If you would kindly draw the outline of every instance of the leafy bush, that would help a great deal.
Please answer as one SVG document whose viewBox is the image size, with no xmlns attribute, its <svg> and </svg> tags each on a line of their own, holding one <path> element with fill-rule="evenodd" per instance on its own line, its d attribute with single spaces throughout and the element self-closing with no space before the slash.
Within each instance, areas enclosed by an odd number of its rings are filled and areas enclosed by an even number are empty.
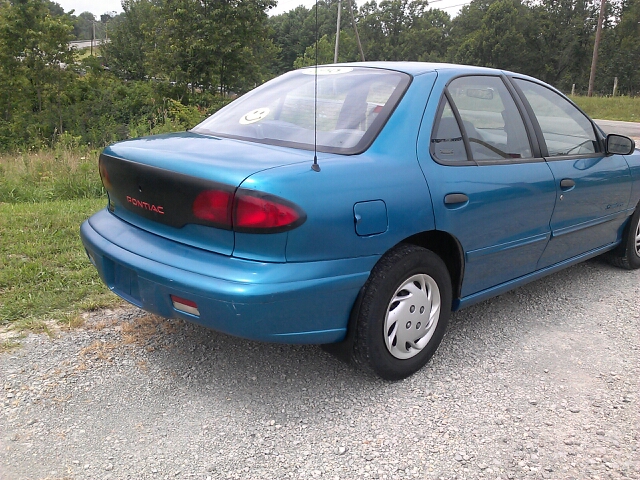
<svg viewBox="0 0 640 480">
<path fill-rule="evenodd" d="M 78 71 L 67 76 L 64 93 L 46 98 L 41 111 L 34 111 L 30 108 L 14 109 L 10 121 L 0 118 L 0 151 L 10 152 L 21 151 L 37 151 L 50 147 L 67 149 L 84 145 L 94 148 L 101 148 L 113 142 L 139 136 L 185 130 L 194 126 L 223 105 L 226 100 L 208 93 L 195 93 L 185 94 L 167 83 L 151 81 L 122 81 L 101 67 L 95 57 L 90 57 L 77 67 Z"/>
</svg>

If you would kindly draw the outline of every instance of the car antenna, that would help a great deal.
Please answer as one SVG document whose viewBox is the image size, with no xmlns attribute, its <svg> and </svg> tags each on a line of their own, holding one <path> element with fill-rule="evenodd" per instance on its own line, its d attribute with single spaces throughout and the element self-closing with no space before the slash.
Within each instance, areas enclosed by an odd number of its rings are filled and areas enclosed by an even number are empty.
<svg viewBox="0 0 640 480">
<path fill-rule="evenodd" d="M 314 157 L 313 161 L 312 170 L 316 172 L 320 172 L 320 167 L 318 163 L 317 154 L 317 110 L 318 70 L 318 0 L 316 0 L 315 3 L 315 59 L 314 82 Z"/>
</svg>

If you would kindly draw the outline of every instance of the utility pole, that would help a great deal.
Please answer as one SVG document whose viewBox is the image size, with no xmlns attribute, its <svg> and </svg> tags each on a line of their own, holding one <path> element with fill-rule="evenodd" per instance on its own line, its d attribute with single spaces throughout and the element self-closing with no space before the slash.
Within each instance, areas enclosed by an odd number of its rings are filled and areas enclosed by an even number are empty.
<svg viewBox="0 0 640 480">
<path fill-rule="evenodd" d="M 598 55 L 598 50 L 601 36 L 603 19 L 605 7 L 606 0 L 601 0 L 601 5 L 599 14 L 597 27 L 592 60 L 589 82 L 588 89 L 588 97 L 592 97 L 593 93 Z"/>
<path fill-rule="evenodd" d="M 101 23 L 104 24 L 105 34 L 105 38 L 103 42 L 104 43 L 108 43 L 108 23 L 114 16 L 115 18 L 115 12 L 107 12 L 107 13 L 101 15 L 100 18 Z M 113 17 L 111 14 L 113 13 Z"/>
<path fill-rule="evenodd" d="M 334 56 L 334 63 L 337 63 L 338 61 L 339 39 L 340 35 L 341 11 L 341 0 L 338 0 L 337 24 L 336 33 L 336 38 Z"/>
<path fill-rule="evenodd" d="M 92 57 L 93 55 L 94 44 L 95 38 L 95 21 L 93 21 L 92 24 L 92 35 L 91 46 L 90 53 Z"/>
<path fill-rule="evenodd" d="M 352 0 L 348 0 L 350 14 L 356 37 L 357 43 L 362 61 L 364 62 L 365 58 L 358 31 L 353 12 Z"/>
<path fill-rule="evenodd" d="M 351 0 L 348 0 L 349 9 L 352 23 L 354 29 L 358 47 L 361 59 L 364 63 L 365 59 L 364 54 L 353 12 L 353 8 Z M 338 63 L 339 40 L 340 34 L 341 12 L 341 0 L 338 0 L 338 12 L 337 19 L 336 40 L 334 54 L 334 63 Z"/>
</svg>

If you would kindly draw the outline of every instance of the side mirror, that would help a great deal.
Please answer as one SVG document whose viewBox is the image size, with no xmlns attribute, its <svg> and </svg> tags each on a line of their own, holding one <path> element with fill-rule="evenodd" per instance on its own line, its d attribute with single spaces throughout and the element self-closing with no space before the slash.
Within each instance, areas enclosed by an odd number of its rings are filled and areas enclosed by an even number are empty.
<svg viewBox="0 0 640 480">
<path fill-rule="evenodd" d="M 635 148 L 635 142 L 631 139 L 625 136 L 614 134 L 609 134 L 606 138 L 605 148 L 607 154 L 614 154 L 627 155 L 632 154 Z"/>
</svg>

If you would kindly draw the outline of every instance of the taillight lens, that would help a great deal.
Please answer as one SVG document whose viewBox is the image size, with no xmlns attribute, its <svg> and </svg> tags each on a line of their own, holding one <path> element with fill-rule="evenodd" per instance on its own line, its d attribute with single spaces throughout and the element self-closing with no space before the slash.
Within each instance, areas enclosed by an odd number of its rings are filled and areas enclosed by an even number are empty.
<svg viewBox="0 0 640 480">
<path fill-rule="evenodd" d="M 111 190 L 112 186 L 107 169 L 102 160 L 101 158 L 99 161 L 99 171 L 102 182 L 106 190 Z"/>
<path fill-rule="evenodd" d="M 192 209 L 193 213 L 197 218 L 211 222 L 223 227 L 231 228 L 232 224 L 231 210 L 234 195 L 232 191 L 216 190 L 208 190 L 200 193 L 196 198 L 193 204 Z"/>
<path fill-rule="evenodd" d="M 301 218 L 300 212 L 294 206 L 283 203 L 274 198 L 264 197 L 263 198 L 251 195 L 241 194 L 236 196 L 234 207 L 234 228 L 251 230 L 256 229 L 279 229 L 293 225 Z"/>
<path fill-rule="evenodd" d="M 236 192 L 221 190 L 209 190 L 201 192 L 196 198 L 192 207 L 192 212 L 197 218 L 210 222 L 218 227 L 246 233 L 276 233 L 286 231 L 301 225 L 306 219 L 304 212 L 294 204 L 278 197 L 258 192 L 240 190 Z"/>
</svg>

